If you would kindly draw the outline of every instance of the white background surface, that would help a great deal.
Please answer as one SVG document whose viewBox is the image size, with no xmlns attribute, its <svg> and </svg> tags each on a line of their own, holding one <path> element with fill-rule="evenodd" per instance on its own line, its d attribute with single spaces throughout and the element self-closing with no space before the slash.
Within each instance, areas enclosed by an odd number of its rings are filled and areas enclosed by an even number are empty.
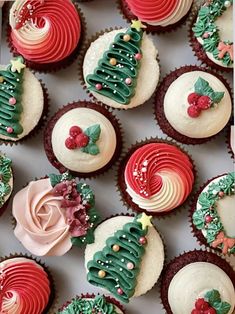
<svg viewBox="0 0 235 314">
<path fill-rule="evenodd" d="M 100 291 L 87 283 L 84 265 L 83 250 L 75 247 L 63 257 L 55 257 L 41 258 L 50 267 L 55 279 L 60 304 L 70 299 L 76 294 Z M 40 177 L 50 173 L 58 173 L 49 163 L 44 152 L 42 138 L 42 131 L 36 137 L 16 146 L 2 146 L 0 150 L 8 155 L 13 161 L 15 177 L 14 194 L 26 183 L 36 177 Z M 207 144 L 195 146 L 185 146 L 195 161 L 198 173 L 198 180 L 200 184 L 212 177 L 234 169 L 231 157 L 228 153 L 225 142 L 225 134 L 223 131 L 220 136 Z M 152 36 L 159 51 L 161 67 L 161 79 L 167 73 L 175 68 L 185 64 L 199 64 L 193 54 L 187 40 L 187 29 L 185 26 L 173 33 Z M 77 64 L 76 62 L 68 68 L 53 74 L 41 75 L 37 74 L 37 77 L 42 78 L 48 88 L 51 101 L 50 116 L 60 107 L 69 102 L 80 99 L 87 99 L 86 93 L 82 90 L 77 73 Z M 192 236 L 187 216 L 189 212 L 185 209 L 174 216 L 162 219 L 154 219 L 155 224 L 165 240 L 168 260 L 182 252 L 199 247 Z M 152 99 L 146 105 L 127 111 L 114 111 L 120 119 L 123 127 L 125 140 L 125 149 L 138 140 L 153 136 L 164 136 L 154 120 Z M 122 19 L 114 0 L 97 0 L 80 5 L 86 19 L 89 36 L 100 30 L 114 26 L 127 26 L 126 21 Z M 97 207 L 103 218 L 115 213 L 127 212 L 120 199 L 119 194 L 116 190 L 115 182 L 116 168 L 94 180 L 86 180 L 95 191 Z M 11 221 L 11 203 L 8 209 L 0 219 L 0 255 L 7 255 L 16 252 L 27 252 L 14 236 Z M 160 314 L 165 312 L 160 304 L 158 284 L 147 294 L 131 301 L 125 308 L 129 314 Z M 11 57 L 4 38 L 1 41 L 1 64 L 8 64 Z M 232 79 L 231 75 L 226 76 Z M 235 259 L 232 260 L 235 266 Z"/>
</svg>

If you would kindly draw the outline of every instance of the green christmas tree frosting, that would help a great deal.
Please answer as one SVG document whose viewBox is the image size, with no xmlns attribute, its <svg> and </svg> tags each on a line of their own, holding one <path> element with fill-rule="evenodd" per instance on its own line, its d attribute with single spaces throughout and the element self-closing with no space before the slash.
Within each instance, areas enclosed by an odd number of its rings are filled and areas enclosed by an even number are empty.
<svg viewBox="0 0 235 314">
<path fill-rule="evenodd" d="M 110 314 L 117 314 L 116 309 L 115 311 L 115 306 L 107 301 L 106 300 L 104 296 L 97 296 L 95 299 L 91 298 L 77 298 L 73 299 L 71 303 L 62 310 L 57 313 L 59 314 Z"/>
<path fill-rule="evenodd" d="M 23 82 L 23 78 L 25 65 L 22 57 L 18 57 L 18 58 L 11 60 L 11 64 L 7 68 L 6 70 L 0 70 L 0 134 L 8 137 L 17 138 L 19 134 L 23 133 L 23 128 L 19 121 L 22 111 L 22 104 Z"/>
<path fill-rule="evenodd" d="M 121 32 L 116 35 L 113 42 L 110 46 L 108 50 L 104 52 L 103 57 L 99 60 L 98 65 L 93 74 L 87 75 L 86 80 L 89 90 L 96 92 L 113 100 L 121 104 L 127 105 L 135 94 L 135 89 L 141 60 L 142 56 L 141 47 L 143 32 L 141 28 L 146 27 L 139 21 L 133 21 L 132 25 L 127 30 L 125 33 Z"/>
<path fill-rule="evenodd" d="M 12 162 L 10 159 L 3 155 L 0 155 L 0 208 L 3 206 L 6 200 L 6 196 L 10 194 L 12 192 L 12 188 L 9 183 L 12 177 L 12 173 L 11 166 Z"/>
<path fill-rule="evenodd" d="M 148 226 L 152 226 L 150 221 L 151 217 L 143 213 L 135 218 L 132 222 L 125 224 L 122 229 L 115 232 L 113 236 L 109 237 L 106 241 L 106 245 L 103 250 L 95 253 L 92 260 L 89 261 L 87 265 L 88 270 L 87 279 L 90 284 L 104 288 L 113 294 L 117 298 L 123 302 L 128 303 L 130 297 L 134 295 L 138 275 L 140 271 L 140 267 L 143 255 L 145 254 L 145 247 L 147 244 L 147 240 L 146 236 L 148 231 Z"/>
</svg>

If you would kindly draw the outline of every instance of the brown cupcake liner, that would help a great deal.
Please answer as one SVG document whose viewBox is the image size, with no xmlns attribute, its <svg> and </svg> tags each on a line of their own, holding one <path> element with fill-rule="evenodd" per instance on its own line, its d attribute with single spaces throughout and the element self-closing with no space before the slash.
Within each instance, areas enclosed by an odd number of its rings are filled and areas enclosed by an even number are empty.
<svg viewBox="0 0 235 314">
<path fill-rule="evenodd" d="M 214 248 L 209 244 L 204 236 L 201 231 L 202 230 L 197 229 L 195 225 L 193 223 L 193 214 L 195 211 L 199 195 L 200 195 L 205 187 L 212 181 L 219 177 L 227 174 L 228 173 L 224 173 L 220 175 L 218 175 L 208 180 L 207 181 L 207 182 L 200 186 L 196 193 L 192 196 L 189 212 L 189 220 L 191 229 L 191 233 L 192 233 L 195 238 L 196 236 L 197 241 L 199 244 L 200 245 L 206 247 L 212 252 L 214 252 L 218 254 L 218 255 L 225 256 L 225 254 L 223 254 L 221 249 L 217 248 L 219 247 Z M 233 254 L 226 254 L 229 255 L 235 255 Z"/>
<path fill-rule="evenodd" d="M 164 138 L 166 139 L 155 137 L 156 138 L 150 137 L 152 138 L 147 139 L 137 142 L 130 147 L 126 152 L 123 157 L 120 161 L 118 165 L 118 170 L 116 176 L 116 187 L 118 192 L 120 196 L 120 200 L 123 204 L 125 206 L 135 212 L 140 213 L 144 212 L 148 215 L 152 215 L 153 217 L 164 218 L 175 215 L 180 211 L 185 209 L 189 206 L 191 195 L 195 192 L 195 188 L 197 181 L 197 172 L 195 164 L 190 154 L 181 146 L 173 140 L 169 138 Z M 182 152 L 187 155 L 192 165 L 193 169 L 192 169 L 194 176 L 194 182 L 192 190 L 185 201 L 180 205 L 172 210 L 164 212 L 159 212 L 149 211 L 140 207 L 132 201 L 131 197 L 126 190 L 125 175 L 124 177 L 125 167 L 127 162 L 133 153 L 139 148 L 146 144 L 155 143 L 155 142 L 160 143 L 164 143 L 175 146 Z"/>
<path fill-rule="evenodd" d="M 83 293 L 80 295 L 78 295 L 70 301 L 68 301 L 63 305 L 62 306 L 58 311 L 60 312 L 66 309 L 66 307 L 70 304 L 71 304 L 74 299 L 93 299 L 97 296 L 104 296 L 107 302 L 108 302 L 114 305 L 120 309 L 123 313 L 124 314 L 126 314 L 125 310 L 122 304 L 118 303 L 120 302 L 118 301 L 112 297 L 107 295 L 107 296 L 103 294 L 97 293 L 98 294 L 91 293 L 93 294 L 89 293 L 83 294 Z"/>
<path fill-rule="evenodd" d="M 231 127 L 233 124 L 232 122 L 231 125 L 228 126 L 226 133 L 226 144 L 228 151 L 228 152 L 233 160 L 234 163 L 235 161 L 234 162 L 235 157 L 235 153 L 232 148 L 231 143 L 231 142 L 230 138 L 232 130 Z M 234 138 L 235 140 L 235 135 Z"/>
<path fill-rule="evenodd" d="M 165 310 L 167 314 L 174 314 L 171 310 L 170 305 L 168 301 L 168 291 L 171 281 L 177 272 L 188 264 L 196 262 L 206 262 L 211 263 L 217 266 L 223 270 L 228 276 L 231 280 L 235 289 L 235 272 L 231 265 L 223 258 L 211 252 L 203 250 L 196 250 L 195 250 L 183 253 L 177 257 L 176 257 L 167 265 L 163 271 L 161 286 L 161 300 Z"/>
<path fill-rule="evenodd" d="M 145 23 L 147 22 L 142 22 L 148 27 L 145 29 L 147 33 L 153 33 L 151 34 L 160 33 L 168 33 L 174 31 L 176 31 L 181 27 L 186 24 L 189 16 L 190 12 L 194 5 L 194 2 L 191 7 L 185 16 L 184 16 L 177 22 L 173 24 L 164 27 L 159 25 L 152 25 Z M 119 11 L 123 18 L 124 19 L 129 23 L 133 20 L 138 20 L 138 17 L 133 14 L 129 8 L 125 0 L 116 0 L 117 7 Z"/>
<path fill-rule="evenodd" d="M 42 267 L 47 274 L 50 283 L 50 287 L 51 291 L 48 304 L 44 311 L 43 310 L 42 314 L 53 314 L 57 306 L 58 302 L 58 298 L 57 291 L 56 291 L 54 279 L 49 268 L 45 264 L 45 263 L 41 261 L 41 259 L 33 257 L 32 255 L 23 253 L 14 253 L 13 255 L 11 252 L 9 256 L 1 256 L 0 259 L 0 263 L 4 262 L 6 260 L 20 257 L 29 259 L 34 261 Z"/>
<path fill-rule="evenodd" d="M 71 174 L 80 178 L 93 178 L 97 176 L 102 174 L 112 168 L 113 166 L 119 158 L 121 154 L 123 143 L 123 134 L 122 127 L 119 121 L 113 113 L 111 109 L 103 105 L 99 105 L 99 104 L 86 101 L 77 101 L 79 102 L 74 102 L 67 105 L 58 110 L 48 123 L 45 129 L 44 138 L 44 146 L 46 154 L 48 159 L 54 167 L 58 169 L 60 173 L 68 171 L 68 169 Z M 71 171 L 61 164 L 57 159 L 54 153 L 52 148 L 51 137 L 53 129 L 56 123 L 61 116 L 70 110 L 76 108 L 80 108 L 82 107 L 93 109 L 104 115 L 112 124 L 115 130 L 117 143 L 115 151 L 110 161 L 106 165 L 99 169 L 95 171 L 88 173 L 84 173 L 73 171 Z"/>
<path fill-rule="evenodd" d="M 213 136 L 202 138 L 191 138 L 184 135 L 175 130 L 170 124 L 165 116 L 164 111 L 164 98 L 167 91 L 171 84 L 179 77 L 183 74 L 187 72 L 198 71 L 202 71 L 211 74 L 215 76 L 224 84 L 228 91 L 233 101 L 232 90 L 227 80 L 219 74 L 205 67 L 201 67 L 196 65 L 185 65 L 172 71 L 163 78 L 156 92 L 155 96 L 153 110 L 154 108 L 154 115 L 156 120 L 162 131 L 170 137 L 181 143 L 189 145 L 193 145 L 202 144 L 209 141 L 213 139 L 222 132 L 225 127 L 219 132 Z"/>
<path fill-rule="evenodd" d="M 233 68 L 225 67 L 219 65 L 209 59 L 205 51 L 202 46 L 198 41 L 193 32 L 192 29 L 197 19 L 199 9 L 205 1 L 201 1 L 201 4 L 195 5 L 191 11 L 189 18 L 188 35 L 189 40 L 189 44 L 191 47 L 193 51 L 194 55 L 199 61 L 203 65 L 205 65 L 209 67 L 218 71 L 227 72 L 233 72 Z"/>
<path fill-rule="evenodd" d="M 48 92 L 48 90 L 45 85 L 40 78 L 39 81 L 43 90 L 44 105 L 41 117 L 40 118 L 37 125 L 25 136 L 22 138 L 16 141 L 0 139 L 0 145 L 4 144 L 5 145 L 9 145 L 11 146 L 24 143 L 26 141 L 32 138 L 40 132 L 44 127 L 48 118 L 50 107 L 50 100 Z"/>
<path fill-rule="evenodd" d="M 25 59 L 25 63 L 27 67 L 31 69 L 40 73 L 47 73 L 56 72 L 62 69 L 64 69 L 71 65 L 71 64 L 75 62 L 75 61 L 79 55 L 84 43 L 87 31 L 87 26 L 84 14 L 78 6 L 78 2 L 77 4 L 74 0 L 71 0 L 76 8 L 80 18 L 81 26 L 81 32 L 79 41 L 77 46 L 71 54 L 65 58 L 59 61 L 51 63 L 43 63 L 43 64 L 32 61 Z M 10 37 L 11 33 L 11 28 L 9 24 L 8 23 L 6 30 L 8 46 L 10 50 L 14 57 L 20 55 L 16 48 L 14 46 L 12 42 Z M 8 9 L 8 13 L 9 15 L 9 11 Z"/>
</svg>

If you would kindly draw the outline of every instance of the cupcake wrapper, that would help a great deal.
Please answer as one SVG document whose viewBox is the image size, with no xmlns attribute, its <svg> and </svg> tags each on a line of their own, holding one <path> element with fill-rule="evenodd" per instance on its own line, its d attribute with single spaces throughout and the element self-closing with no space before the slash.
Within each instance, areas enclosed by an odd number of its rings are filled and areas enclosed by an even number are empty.
<svg viewBox="0 0 235 314">
<path fill-rule="evenodd" d="M 6 260 L 19 257 L 27 258 L 31 260 L 33 260 L 43 268 L 46 273 L 47 273 L 50 284 L 51 292 L 49 299 L 48 305 L 42 313 L 43 314 L 51 314 L 55 313 L 56 308 L 58 303 L 58 298 L 54 280 L 50 270 L 40 259 L 36 258 L 31 255 L 22 253 L 13 253 L 15 254 L 11 254 L 8 256 L 0 257 L 0 263 Z"/>
<path fill-rule="evenodd" d="M 234 163 L 235 155 L 235 154 L 233 150 L 232 149 L 230 135 L 231 137 L 231 131 L 232 133 L 231 127 L 233 123 L 230 123 L 232 124 L 228 126 L 226 133 L 226 143 L 228 151 L 228 152 L 233 160 Z"/>
<path fill-rule="evenodd" d="M 140 212 L 144 212 L 149 215 L 156 217 L 163 218 L 167 216 L 174 215 L 180 210 L 186 208 L 189 204 L 190 200 L 190 196 L 194 192 L 197 180 L 197 173 L 195 165 L 193 159 L 187 151 L 174 141 L 168 138 L 163 139 L 155 137 L 157 138 L 152 138 L 143 140 L 132 145 L 129 150 L 125 153 L 123 158 L 121 160 L 118 165 L 118 169 L 116 179 L 116 186 L 121 198 L 123 205 L 126 206 L 133 211 L 138 213 Z M 193 187 L 191 192 L 185 201 L 180 205 L 176 208 L 167 212 L 160 212 L 148 211 L 139 207 L 138 205 L 133 202 L 129 194 L 127 193 L 126 189 L 125 176 L 124 178 L 125 167 L 128 160 L 135 150 L 144 145 L 149 143 L 153 143 L 155 142 L 166 143 L 174 146 L 178 148 L 189 157 L 191 164 L 192 162 L 194 177 L 194 182 Z"/>
<path fill-rule="evenodd" d="M 197 71 L 201 71 L 212 74 L 218 78 L 225 86 L 229 92 L 232 101 L 233 98 L 231 88 L 229 84 L 226 79 L 221 76 L 221 75 L 216 73 L 205 67 L 201 67 L 194 65 L 185 65 L 171 72 L 163 78 L 158 89 L 157 90 L 155 96 L 153 110 L 154 108 L 154 115 L 156 120 L 162 131 L 172 138 L 184 144 L 195 145 L 204 143 L 215 138 L 222 130 L 218 133 L 210 137 L 200 138 L 201 139 L 195 138 L 191 138 L 184 135 L 176 131 L 170 124 L 166 118 L 164 112 L 164 98 L 167 91 L 169 87 L 178 77 L 187 72 Z"/>
<path fill-rule="evenodd" d="M 103 105 L 98 104 L 85 101 L 77 101 L 79 102 L 74 102 L 67 105 L 57 111 L 57 112 L 51 119 L 48 123 L 44 135 L 44 146 L 46 154 L 48 159 L 54 167 L 58 169 L 60 173 L 67 172 L 65 171 L 69 170 L 71 174 L 80 178 L 93 178 L 103 173 L 113 167 L 113 166 L 119 158 L 122 150 L 123 142 L 123 134 L 121 125 L 119 121 L 113 113 L 111 109 Z M 109 119 L 115 129 L 117 142 L 116 148 L 112 158 L 105 166 L 95 171 L 88 173 L 83 173 L 72 171 L 66 168 L 57 160 L 52 148 L 51 137 L 53 129 L 57 121 L 62 115 L 70 110 L 76 108 L 80 107 L 90 108 L 99 112 Z"/>
<path fill-rule="evenodd" d="M 5 145 L 11 145 L 9 146 L 17 145 L 19 142 L 20 144 L 22 143 L 29 139 L 33 138 L 36 135 L 43 129 L 45 125 L 49 114 L 50 106 L 50 101 L 48 91 L 45 85 L 42 81 L 43 80 L 39 80 L 43 90 L 44 104 L 43 111 L 41 116 L 39 120 L 37 125 L 25 136 L 17 141 L 6 140 L 0 139 L 0 145 L 4 144 Z"/>
<path fill-rule="evenodd" d="M 195 5 L 191 11 L 189 18 L 188 34 L 189 42 L 190 45 L 196 58 L 200 61 L 202 65 L 205 65 L 210 67 L 213 69 L 224 72 L 232 72 L 233 68 L 224 67 L 217 64 L 208 58 L 208 57 L 202 46 L 198 41 L 193 32 L 192 29 L 196 21 L 198 14 L 198 12 L 202 4 L 201 2 L 201 4 Z"/>
<path fill-rule="evenodd" d="M 87 27 L 84 15 L 76 2 L 74 2 L 74 6 L 75 6 L 78 12 L 80 18 L 81 24 L 81 32 L 79 42 L 77 46 L 73 52 L 68 56 L 60 61 L 52 63 L 46 63 L 42 64 L 25 59 L 26 66 L 29 68 L 41 73 L 48 73 L 55 72 L 68 67 L 69 66 L 76 60 L 83 46 L 87 31 Z M 12 43 L 10 36 L 11 32 L 11 28 L 9 24 L 8 24 L 6 29 L 8 46 L 10 49 L 10 51 L 13 55 L 15 57 L 19 55 L 19 53 Z M 8 12 L 9 14 L 9 9 Z"/>
<path fill-rule="evenodd" d="M 226 260 L 211 252 L 200 250 L 193 250 L 195 251 L 190 251 L 182 254 L 172 260 L 166 267 L 163 272 L 161 286 L 161 297 L 162 303 L 167 314 L 173 314 L 170 307 L 168 300 L 168 291 L 170 283 L 176 273 L 185 266 L 191 263 L 196 262 L 207 262 L 216 265 L 222 269 L 229 277 L 233 283 L 235 288 L 235 272 L 231 266 Z"/>
<path fill-rule="evenodd" d="M 182 17 L 179 21 L 173 24 L 169 25 L 165 27 L 157 25 L 150 25 L 144 22 L 144 24 L 148 27 L 145 29 L 147 33 L 153 33 L 151 34 L 158 33 L 168 33 L 174 31 L 175 31 L 187 23 L 188 17 L 192 8 L 194 5 L 193 3 L 191 7 L 189 10 L 186 15 Z M 129 24 L 131 20 L 138 20 L 138 17 L 137 17 L 132 13 L 127 4 L 125 1 L 126 0 L 116 0 L 117 6 L 118 9 L 123 18 L 124 18 Z"/>
</svg>

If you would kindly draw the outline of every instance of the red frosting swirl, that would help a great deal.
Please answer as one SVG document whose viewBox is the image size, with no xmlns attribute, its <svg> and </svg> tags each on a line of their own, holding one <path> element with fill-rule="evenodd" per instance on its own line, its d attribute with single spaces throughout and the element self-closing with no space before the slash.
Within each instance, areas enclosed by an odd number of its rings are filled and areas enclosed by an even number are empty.
<svg viewBox="0 0 235 314">
<path fill-rule="evenodd" d="M 11 36 L 12 42 L 18 52 L 28 60 L 40 63 L 50 63 L 60 61 L 70 55 L 74 51 L 78 44 L 81 32 L 81 25 L 80 18 L 76 9 L 71 0 L 46 0 L 42 1 L 38 0 L 16 0 L 10 12 L 10 22 L 12 29 Z"/>
<path fill-rule="evenodd" d="M 25 258 L 14 258 L 5 261 L 0 264 L 0 280 L 1 284 L 0 291 L 0 313 L 15 314 L 41 314 L 45 309 L 48 304 L 49 298 L 51 292 L 50 285 L 47 274 L 42 267 L 33 260 Z"/>
<path fill-rule="evenodd" d="M 175 173 L 180 177 L 183 183 L 183 192 L 184 190 L 181 201 L 182 204 L 191 191 L 194 180 L 193 167 L 191 162 L 188 156 L 175 146 L 163 143 L 151 143 L 143 146 L 135 151 L 131 156 L 126 166 L 125 173 L 125 178 L 126 182 L 135 193 L 144 198 L 148 199 L 160 192 L 163 185 L 162 173 L 168 174 Z"/>
</svg>

